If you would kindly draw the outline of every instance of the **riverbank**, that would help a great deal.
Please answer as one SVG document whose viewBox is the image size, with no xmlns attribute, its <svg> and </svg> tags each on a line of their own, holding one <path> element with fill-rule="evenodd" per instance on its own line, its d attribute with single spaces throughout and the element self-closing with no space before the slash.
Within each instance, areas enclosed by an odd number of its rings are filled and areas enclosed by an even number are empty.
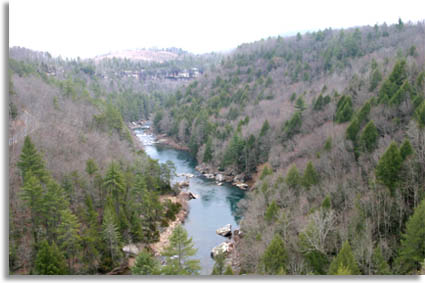
<svg viewBox="0 0 425 283">
<path fill-rule="evenodd" d="M 169 245 L 169 238 L 174 230 L 178 225 L 183 223 L 189 211 L 188 206 L 188 201 L 189 201 L 187 192 L 181 191 L 177 196 L 165 195 L 161 196 L 160 199 L 161 202 L 166 202 L 164 201 L 169 200 L 174 203 L 180 203 L 181 208 L 177 215 L 175 220 L 168 225 L 165 230 L 160 233 L 159 241 L 150 245 L 150 249 L 151 248 L 155 256 L 160 256 L 161 252 Z"/>
</svg>

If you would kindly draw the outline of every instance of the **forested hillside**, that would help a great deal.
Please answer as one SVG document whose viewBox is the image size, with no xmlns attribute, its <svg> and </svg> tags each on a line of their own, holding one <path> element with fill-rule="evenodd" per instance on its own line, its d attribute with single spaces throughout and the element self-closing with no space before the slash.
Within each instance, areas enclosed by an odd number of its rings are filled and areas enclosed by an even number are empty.
<svg viewBox="0 0 425 283">
<path fill-rule="evenodd" d="M 110 80 L 111 86 L 105 86 L 105 80 L 98 77 L 95 68 L 86 61 L 70 61 L 51 57 L 47 54 L 23 49 L 11 49 L 9 62 L 9 274 L 104 274 L 122 266 L 128 266 L 128 256 L 123 251 L 124 246 L 130 244 L 148 248 L 150 244 L 158 241 L 160 228 L 166 227 L 180 209 L 180 204 L 160 201 L 160 195 L 176 193 L 169 182 L 174 172 L 173 164 L 160 164 L 146 155 L 133 138 L 124 121 L 121 109 L 125 109 L 129 119 L 134 115 L 139 119 L 148 116 L 155 99 L 128 85 L 122 86 L 113 85 L 114 80 Z M 132 112 L 130 105 L 138 111 Z"/>
<path fill-rule="evenodd" d="M 369 26 L 342 30 L 328 29 L 287 38 L 277 37 L 241 45 L 215 68 L 205 72 L 199 79 L 169 95 L 154 112 L 153 121 L 157 131 L 168 134 L 178 142 L 187 145 L 200 162 L 234 175 L 243 173 L 246 180 L 258 176 L 246 200 L 242 201 L 244 215 L 240 225 L 243 236 L 236 249 L 241 261 L 239 272 L 244 273 L 277 274 L 416 274 L 423 267 L 425 255 L 424 233 L 425 181 L 425 27 L 423 23 L 406 24 L 399 20 L 398 24 Z"/>
</svg>

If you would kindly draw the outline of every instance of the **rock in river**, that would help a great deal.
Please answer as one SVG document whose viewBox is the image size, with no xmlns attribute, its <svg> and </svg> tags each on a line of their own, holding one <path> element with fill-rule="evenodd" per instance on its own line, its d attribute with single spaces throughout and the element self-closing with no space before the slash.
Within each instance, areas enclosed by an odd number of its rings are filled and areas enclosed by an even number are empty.
<svg viewBox="0 0 425 283">
<path fill-rule="evenodd" d="M 225 237 L 231 236 L 232 232 L 231 228 L 232 228 L 231 224 L 229 224 L 225 225 L 225 226 L 218 229 L 216 231 L 217 234 Z"/>
</svg>

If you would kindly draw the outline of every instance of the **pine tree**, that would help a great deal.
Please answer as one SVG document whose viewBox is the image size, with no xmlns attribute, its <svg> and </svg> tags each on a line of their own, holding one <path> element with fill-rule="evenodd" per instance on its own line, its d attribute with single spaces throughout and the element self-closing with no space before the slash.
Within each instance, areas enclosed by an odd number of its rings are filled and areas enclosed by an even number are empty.
<svg viewBox="0 0 425 283">
<path fill-rule="evenodd" d="M 35 274 L 40 275 L 64 275 L 68 273 L 67 271 L 65 259 L 63 255 L 54 242 L 50 244 L 46 241 L 48 240 L 44 240 L 40 243 L 39 247 L 34 264 Z"/>
<path fill-rule="evenodd" d="M 399 176 L 402 163 L 402 158 L 400 152 L 396 143 L 392 142 L 380 159 L 376 167 L 375 172 L 377 180 L 389 188 L 392 194 L 394 194 L 395 189 L 399 181 Z"/>
<path fill-rule="evenodd" d="M 301 177 L 297 168 L 295 164 L 293 164 L 289 169 L 287 175 L 285 179 L 286 184 L 290 187 L 293 188 L 295 188 L 299 186 L 301 182 Z"/>
<path fill-rule="evenodd" d="M 63 188 L 52 179 L 50 179 L 46 186 L 46 191 L 43 196 L 42 203 L 43 203 L 42 210 L 42 215 L 41 220 L 45 223 L 46 231 L 47 235 L 50 240 L 56 239 L 57 235 L 57 229 L 60 222 L 60 212 L 65 209 L 69 207 L 69 202 Z"/>
<path fill-rule="evenodd" d="M 213 138 L 209 137 L 208 138 L 205 149 L 203 158 L 203 162 L 209 162 L 211 161 L 213 157 L 212 148 L 212 139 Z"/>
<path fill-rule="evenodd" d="M 45 167 L 44 162 L 41 156 L 37 151 L 29 136 L 26 136 L 24 142 L 21 153 L 20 158 L 17 164 L 18 167 L 21 171 L 21 175 L 24 182 L 25 182 L 25 177 L 28 171 L 31 171 L 33 175 L 40 179 L 43 183 L 48 175 Z"/>
<path fill-rule="evenodd" d="M 213 257 L 215 262 L 211 276 L 212 275 L 223 275 L 224 271 L 225 271 L 224 266 L 225 256 L 227 256 L 223 253 L 219 253 Z"/>
<path fill-rule="evenodd" d="M 188 259 L 195 255 L 197 251 L 192 242 L 192 238 L 188 238 L 187 231 L 179 224 L 174 230 L 170 238 L 170 243 L 168 247 L 166 247 L 162 254 L 162 255 L 166 257 L 167 265 L 163 268 L 162 272 L 167 275 L 194 275 L 199 274 L 200 267 L 199 260 Z"/>
<path fill-rule="evenodd" d="M 31 215 L 31 224 L 34 242 L 37 244 L 38 240 L 39 227 L 41 223 L 41 216 L 43 212 L 44 205 L 43 194 L 43 189 L 38 178 L 33 175 L 31 170 L 26 173 L 24 186 L 20 189 L 22 190 L 20 195 L 27 205 L 29 207 Z"/>
<path fill-rule="evenodd" d="M 279 211 L 279 207 L 277 206 L 276 201 L 273 200 L 272 202 L 267 208 L 264 215 L 264 219 L 269 223 L 273 222 L 276 220 L 278 211 Z"/>
<path fill-rule="evenodd" d="M 378 275 L 391 275 L 391 271 L 389 266 L 387 262 L 383 256 L 380 247 L 376 247 L 373 252 L 372 257 L 373 274 Z"/>
<path fill-rule="evenodd" d="M 329 152 L 330 150 L 331 152 L 332 146 L 332 137 L 328 137 L 326 140 L 324 147 L 324 150 Z"/>
<path fill-rule="evenodd" d="M 419 105 L 415 112 L 415 118 L 420 129 L 423 130 L 425 127 L 425 101 L 423 101 L 420 106 Z"/>
<path fill-rule="evenodd" d="M 400 147 L 400 154 L 402 158 L 402 160 L 404 160 L 409 156 L 414 153 L 413 147 L 412 146 L 409 140 L 410 139 L 405 139 L 405 140 L 401 146 Z"/>
<path fill-rule="evenodd" d="M 116 220 L 116 215 L 114 215 L 114 209 L 110 206 L 105 209 L 103 217 L 102 230 L 102 237 L 105 243 L 105 253 L 103 257 L 102 257 L 104 268 L 108 269 L 112 268 L 116 264 L 117 264 L 120 259 L 122 255 L 121 248 L 121 238 L 119 233 L 118 226 Z"/>
<path fill-rule="evenodd" d="M 350 275 L 360 275 L 360 271 L 356 261 L 353 256 L 351 247 L 348 241 L 346 241 L 343 245 L 341 249 L 338 254 L 331 263 L 329 269 L 328 274 L 331 275 L 337 275 L 339 269 L 347 269 Z"/>
<path fill-rule="evenodd" d="M 319 183 L 319 176 L 314 167 L 312 162 L 310 160 L 307 164 L 302 181 L 304 186 L 307 188 L 309 188 L 313 185 L 315 185 Z"/>
<path fill-rule="evenodd" d="M 305 104 L 304 100 L 301 96 L 299 97 L 298 97 L 295 103 L 295 107 L 298 111 L 303 112 L 301 111 L 305 110 Z"/>
<path fill-rule="evenodd" d="M 58 227 L 58 240 L 61 250 L 65 251 L 65 255 L 68 259 L 68 268 L 72 273 L 73 267 L 73 263 L 76 257 L 78 257 L 79 253 L 81 250 L 80 242 L 81 240 L 79 232 L 80 225 L 76 216 L 72 214 L 72 213 L 69 209 L 61 210 L 60 216 L 61 214 L 61 222 Z"/>
<path fill-rule="evenodd" d="M 402 235 L 401 242 L 401 246 L 399 256 L 397 259 L 397 263 L 399 264 L 401 273 L 404 274 L 413 272 L 419 269 L 425 257 L 425 199 L 423 199 L 419 205 L 415 209 L 413 214 L 407 222 L 406 227 L 406 232 Z"/>
<path fill-rule="evenodd" d="M 147 251 L 143 251 L 137 255 L 134 266 L 131 269 L 132 274 L 135 275 L 159 275 L 160 273 L 160 266 L 159 262 Z"/>
<path fill-rule="evenodd" d="M 374 121 L 370 121 L 365 127 L 360 137 L 360 143 L 367 152 L 373 152 L 377 146 L 378 138 L 379 136 L 378 131 L 373 122 Z"/>
<path fill-rule="evenodd" d="M 336 122 L 341 123 L 346 122 L 350 120 L 353 114 L 352 102 L 351 97 L 350 97 L 343 95 L 339 100 L 337 104 L 335 119 Z"/>
<path fill-rule="evenodd" d="M 86 169 L 85 169 L 88 175 L 92 177 L 98 170 L 97 166 L 94 160 L 90 158 L 86 162 Z"/>
<path fill-rule="evenodd" d="M 266 249 L 261 259 L 263 270 L 265 274 L 273 275 L 284 274 L 286 273 L 286 266 L 288 258 L 284 242 L 280 235 L 276 234 L 275 235 L 272 240 Z"/>
<path fill-rule="evenodd" d="M 124 193 L 125 187 L 123 176 L 118 166 L 115 162 L 112 162 L 108 168 L 104 180 L 104 186 L 107 190 L 107 194 L 113 198 L 114 200 L 115 206 L 115 210 L 118 217 L 119 215 L 119 211 L 120 211 L 119 207 L 121 198 L 123 193 Z"/>
<path fill-rule="evenodd" d="M 348 127 L 347 126 L 346 133 L 346 138 L 350 140 L 354 143 L 356 142 L 357 137 L 358 133 L 360 130 L 360 123 L 358 119 L 357 118 L 353 118 L 353 119 Z"/>
<path fill-rule="evenodd" d="M 224 275 L 234 275 L 231 265 L 227 265 L 227 266 L 223 274 Z"/>
</svg>

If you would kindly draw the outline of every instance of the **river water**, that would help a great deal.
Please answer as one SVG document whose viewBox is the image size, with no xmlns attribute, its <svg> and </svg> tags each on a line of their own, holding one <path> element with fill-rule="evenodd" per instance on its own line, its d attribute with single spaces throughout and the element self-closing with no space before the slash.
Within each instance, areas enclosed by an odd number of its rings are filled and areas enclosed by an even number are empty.
<svg viewBox="0 0 425 283">
<path fill-rule="evenodd" d="M 184 223 L 184 227 L 192 239 L 197 252 L 194 258 L 199 259 L 201 264 L 201 275 L 210 275 L 215 261 L 210 257 L 211 249 L 227 239 L 216 234 L 215 230 L 227 224 L 232 224 L 232 230 L 238 226 L 240 215 L 237 204 L 244 196 L 245 192 L 232 185 L 225 183 L 221 186 L 217 185 L 214 180 L 207 179 L 195 170 L 196 160 L 188 153 L 184 151 L 174 149 L 166 146 L 153 143 L 154 139 L 153 135 L 145 134 L 143 129 L 136 129 L 134 132 L 144 145 L 145 151 L 151 158 L 159 160 L 160 164 L 170 160 L 176 165 L 176 174 L 189 173 L 196 175 L 189 179 L 190 183 L 188 190 L 198 195 L 200 198 L 189 201 L 189 213 Z M 176 177 L 171 182 L 184 181 L 186 177 Z"/>
</svg>

